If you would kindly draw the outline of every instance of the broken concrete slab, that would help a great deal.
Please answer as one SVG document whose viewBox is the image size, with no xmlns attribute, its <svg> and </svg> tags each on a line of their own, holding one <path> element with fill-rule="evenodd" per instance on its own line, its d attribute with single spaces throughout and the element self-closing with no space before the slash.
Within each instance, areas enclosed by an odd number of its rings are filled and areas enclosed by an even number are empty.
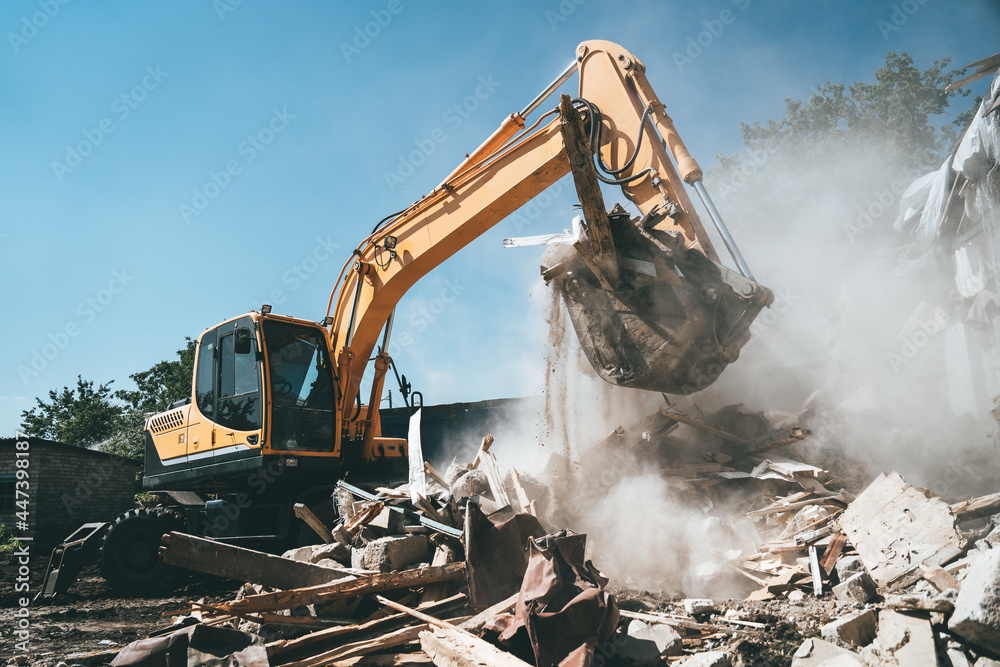
<svg viewBox="0 0 1000 667">
<path fill-rule="evenodd" d="M 881 474 L 851 503 L 840 519 L 840 525 L 858 552 L 873 579 L 884 589 L 907 583 L 919 566 L 940 565 L 959 555 L 964 547 L 964 542 L 956 526 L 956 519 L 949 505 L 936 496 L 908 485 L 898 473 Z"/>
<path fill-rule="evenodd" d="M 953 609 L 958 592 L 952 589 L 939 593 L 934 596 L 923 594 L 889 595 L 885 596 L 885 606 L 890 609 L 950 613 Z"/>
<path fill-rule="evenodd" d="M 876 666 L 903 665 L 907 667 L 938 667 L 938 663 L 932 627 L 929 619 L 922 615 L 909 614 L 890 610 L 882 610 L 879 615 L 879 629 L 875 641 L 861 652 L 867 664 Z"/>
<path fill-rule="evenodd" d="M 873 610 L 869 609 L 845 616 L 822 627 L 821 632 L 823 639 L 831 642 L 842 641 L 860 648 L 869 645 L 876 636 L 876 618 Z"/>
<path fill-rule="evenodd" d="M 856 602 L 864 604 L 872 600 L 877 594 L 877 588 L 875 583 L 867 572 L 863 571 L 853 575 L 833 588 L 833 593 L 837 599 L 846 602 Z"/>
<path fill-rule="evenodd" d="M 640 620 L 633 620 L 629 623 L 627 634 L 634 639 L 652 641 L 655 645 L 660 658 L 667 656 L 679 655 L 683 649 L 683 643 L 682 638 L 678 632 L 668 625 L 664 624 L 647 624 Z"/>
<path fill-rule="evenodd" d="M 993 653 L 1000 653 L 1000 550 L 992 550 L 980 554 L 972 561 L 962 582 L 962 586 L 955 602 L 955 609 L 948 626 L 952 632 Z"/>
<path fill-rule="evenodd" d="M 683 602 L 684 609 L 691 615 L 698 615 L 715 613 L 716 609 L 714 601 L 710 599 L 684 599 Z"/>
<path fill-rule="evenodd" d="M 320 545 L 314 545 L 309 561 L 317 564 L 321 561 L 327 559 L 331 559 L 340 563 L 349 564 L 351 561 L 351 547 L 337 542 Z"/>
<path fill-rule="evenodd" d="M 490 491 L 489 481 L 485 472 L 477 469 L 468 472 L 458 477 L 451 487 L 451 491 L 454 497 L 458 499 L 470 497 L 486 493 Z"/>
<path fill-rule="evenodd" d="M 817 638 L 810 638 L 805 641 L 796 651 L 793 655 L 791 667 L 863 667 L 864 663 L 858 654 L 827 641 Z"/>
<path fill-rule="evenodd" d="M 423 535 L 409 535 L 407 536 L 391 536 L 377 539 L 368 543 L 363 552 L 362 562 L 364 569 L 379 572 L 390 572 L 404 569 L 408 565 L 429 561 L 429 542 L 427 537 Z M 352 565 L 354 561 L 352 556 Z"/>
<path fill-rule="evenodd" d="M 673 663 L 680 667 L 731 667 L 731 661 L 729 655 L 722 651 L 706 651 L 695 655 L 679 663 Z"/>
<path fill-rule="evenodd" d="M 864 564 L 859 556 L 844 556 L 839 559 L 835 565 L 835 569 L 838 575 L 839 580 L 843 582 L 855 575 L 862 572 L 866 572 Z"/>
</svg>

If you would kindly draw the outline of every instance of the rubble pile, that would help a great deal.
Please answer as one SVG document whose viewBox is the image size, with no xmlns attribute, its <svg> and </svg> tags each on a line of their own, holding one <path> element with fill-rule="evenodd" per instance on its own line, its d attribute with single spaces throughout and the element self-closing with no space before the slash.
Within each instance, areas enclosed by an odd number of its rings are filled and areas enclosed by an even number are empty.
<svg viewBox="0 0 1000 667">
<path fill-rule="evenodd" d="M 1000 532 L 992 515 L 1000 513 L 1000 494 L 950 504 L 889 472 L 853 494 L 821 467 L 776 454 L 774 450 L 809 438 L 808 429 L 779 424 L 736 406 L 696 419 L 667 405 L 650 418 L 615 431 L 603 444 L 654 452 L 662 474 L 688 490 L 691 503 L 753 527 L 753 546 L 720 553 L 731 573 L 748 585 L 746 599 L 658 597 L 613 584 L 587 558 L 586 536 L 546 525 L 559 508 L 535 479 L 510 468 L 504 475 L 487 436 L 470 464 L 451 464 L 442 474 L 425 462 L 421 494 L 414 484 L 366 489 L 341 481 L 327 508 L 298 506 L 295 513 L 316 532 L 317 542 L 276 556 L 179 533 L 165 535 L 162 555 L 168 563 L 245 582 L 233 599 L 217 603 L 194 602 L 165 629 L 118 652 L 111 665 L 419 665 L 670 665 L 730 667 L 757 665 L 921 665 L 990 667 L 1000 660 Z M 737 517 L 722 499 L 736 496 L 743 503 Z"/>
</svg>

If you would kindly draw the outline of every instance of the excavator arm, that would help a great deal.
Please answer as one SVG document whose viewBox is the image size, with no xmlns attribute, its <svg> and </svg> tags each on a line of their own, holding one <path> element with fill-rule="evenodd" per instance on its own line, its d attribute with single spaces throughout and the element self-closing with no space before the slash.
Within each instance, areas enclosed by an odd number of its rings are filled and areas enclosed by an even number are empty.
<svg viewBox="0 0 1000 667">
<path fill-rule="evenodd" d="M 708 385 L 738 354 L 754 317 L 774 297 L 753 279 L 723 225 L 720 230 L 742 275 L 723 267 L 684 187 L 685 182 L 703 194 L 701 169 L 688 152 L 664 108 L 647 81 L 643 64 L 621 46 L 605 41 L 588 41 L 578 46 L 576 62 L 523 112 L 511 115 L 493 135 L 431 193 L 382 223 L 357 247 L 332 291 L 326 320 L 337 370 L 337 409 L 341 420 L 371 425 L 389 360 L 386 352 L 393 312 L 399 300 L 419 279 L 572 170 L 586 219 L 583 238 L 574 245 L 547 251 L 542 273 L 561 292 L 587 355 L 603 378 L 617 384 L 685 394 Z M 545 114 L 525 129 L 525 117 L 574 72 L 579 73 L 579 98 Z M 618 207 L 607 215 L 596 179 L 620 185 L 624 196 L 638 207 L 641 217 L 633 221 Z M 362 376 L 373 352 L 377 352 L 371 400 L 365 413 L 355 409 Z"/>
</svg>

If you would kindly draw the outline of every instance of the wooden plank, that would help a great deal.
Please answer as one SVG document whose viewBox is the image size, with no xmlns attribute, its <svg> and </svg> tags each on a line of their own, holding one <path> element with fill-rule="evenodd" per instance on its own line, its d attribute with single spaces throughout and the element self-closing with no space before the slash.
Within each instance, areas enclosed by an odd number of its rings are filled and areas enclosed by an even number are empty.
<svg viewBox="0 0 1000 667">
<path fill-rule="evenodd" d="M 745 516 L 750 517 L 757 517 L 772 514 L 797 510 L 812 505 L 817 505 L 835 501 L 843 502 L 843 496 L 839 494 L 835 494 L 829 496 L 819 497 L 801 501 L 790 503 L 783 505 L 774 505 L 758 510 L 748 511 Z"/>
<path fill-rule="evenodd" d="M 293 507 L 294 514 L 308 525 L 325 543 L 332 543 L 334 539 L 331 532 L 308 507 L 301 503 L 295 503 Z"/>
<path fill-rule="evenodd" d="M 283 639 L 270 642 L 266 645 L 268 656 L 270 658 L 317 646 L 336 639 L 342 643 L 345 639 L 353 638 L 376 632 L 384 632 L 397 625 L 404 623 L 412 617 L 403 613 L 396 613 L 362 623 L 319 631 L 294 639 Z M 418 609 L 431 613 L 436 613 L 454 608 L 466 602 L 466 596 L 461 593 L 444 600 L 426 605 L 421 605 Z"/>
<path fill-rule="evenodd" d="M 385 505 L 383 501 L 375 501 L 370 503 L 358 512 L 344 525 L 344 529 L 349 533 L 355 533 L 363 527 L 372 521 L 384 511 Z"/>
<path fill-rule="evenodd" d="M 957 519 L 963 521 L 990 516 L 1000 512 L 1000 493 L 995 493 L 951 505 L 951 508 Z"/>
<path fill-rule="evenodd" d="M 820 564 L 827 575 L 831 574 L 842 551 L 847 541 L 847 536 L 841 532 L 836 535 L 824 553 L 822 560 Z"/>
<path fill-rule="evenodd" d="M 577 193 L 587 225 L 587 234 L 590 241 L 590 248 L 600 276 L 613 286 L 619 281 L 618 261 L 610 223 L 593 160 L 593 152 L 600 148 L 589 146 L 580 114 L 573 106 L 569 95 L 562 95 L 560 99 L 560 129 Z"/>
<path fill-rule="evenodd" d="M 359 595 L 413 587 L 420 587 L 439 582 L 465 578 L 465 563 L 452 563 L 438 567 L 431 567 L 376 574 L 355 579 L 335 582 L 329 584 L 256 595 L 220 604 L 229 611 L 272 611 L 321 602 L 354 597 Z"/>
<path fill-rule="evenodd" d="M 427 629 L 426 623 L 401 629 L 374 639 L 360 641 L 344 645 L 317 655 L 301 660 L 282 664 L 282 667 L 323 667 L 336 661 L 362 656 L 379 651 L 401 646 L 419 640 L 420 634 Z"/>
<path fill-rule="evenodd" d="M 514 608 L 520 594 L 519 592 L 512 595 L 508 598 L 489 607 L 467 621 L 460 625 L 461 628 L 470 632 L 477 633 L 482 630 L 483 626 L 499 614 L 507 612 Z"/>
<path fill-rule="evenodd" d="M 821 597 L 823 593 L 822 570 L 819 561 L 818 552 L 815 546 L 808 546 L 808 553 L 812 580 L 813 590 L 816 597 Z"/>
<path fill-rule="evenodd" d="M 350 576 L 336 570 L 260 552 L 178 532 L 171 532 L 163 536 L 160 552 L 166 563 L 192 570 L 243 582 L 247 581 L 281 589 L 292 589 L 323 584 Z"/>
<path fill-rule="evenodd" d="M 450 488 L 446 481 L 445 481 L 428 461 L 424 461 L 425 474 L 433 481 L 441 486 L 445 489 L 449 489 Z"/>
<path fill-rule="evenodd" d="M 419 635 L 422 649 L 438 667 L 472 667 L 476 666 L 499 667 L 528 667 L 528 663 L 470 634 L 457 629 L 436 627 L 432 630 L 423 631 Z"/>
<path fill-rule="evenodd" d="M 882 474 L 854 500 L 838 521 L 878 586 L 891 588 L 911 575 L 921 566 L 927 567 L 943 564 L 958 556 L 963 550 L 965 542 L 955 526 L 955 517 L 949 505 L 939 498 L 932 497 L 906 483 L 898 473 Z"/>
<path fill-rule="evenodd" d="M 517 500 L 521 507 L 521 511 L 537 516 L 534 504 L 529 498 L 521 483 L 518 471 L 514 468 L 510 468 L 510 475 Z"/>
<path fill-rule="evenodd" d="M 491 434 L 487 434 L 483 439 L 480 447 L 469 469 L 476 469 L 480 465 L 482 458 L 490 449 L 494 442 L 494 438 Z"/>
<path fill-rule="evenodd" d="M 421 598 L 420 603 L 424 604 L 436 601 L 446 597 L 450 586 L 449 582 L 440 582 L 442 583 L 432 584 L 425 587 Z M 433 566 L 441 566 L 446 564 L 451 550 L 444 545 L 438 544 L 436 546 L 434 555 L 431 564 Z"/>
<path fill-rule="evenodd" d="M 483 471 L 486 475 L 490 489 L 495 501 L 502 507 L 512 505 L 506 490 L 499 465 L 494 455 L 490 452 L 485 452 L 481 460 Z"/>
<path fill-rule="evenodd" d="M 718 626 L 655 614 L 628 611 L 620 609 L 619 613 L 622 617 L 639 620 L 650 623 L 658 623 L 691 630 L 713 632 L 717 632 L 721 630 Z"/>
</svg>

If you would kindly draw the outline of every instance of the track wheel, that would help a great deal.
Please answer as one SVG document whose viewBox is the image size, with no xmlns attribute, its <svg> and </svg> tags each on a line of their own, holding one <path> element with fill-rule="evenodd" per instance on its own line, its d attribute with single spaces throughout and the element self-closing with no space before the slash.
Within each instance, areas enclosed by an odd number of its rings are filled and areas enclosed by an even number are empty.
<svg viewBox="0 0 1000 667">
<path fill-rule="evenodd" d="M 159 595 L 170 591 L 176 585 L 180 572 L 180 568 L 166 564 L 158 554 L 162 535 L 167 532 L 184 530 L 185 522 L 182 515 L 175 511 L 164 508 L 137 508 L 120 515 L 110 526 L 102 543 L 100 563 L 102 576 L 118 592 L 129 596 Z"/>
</svg>

